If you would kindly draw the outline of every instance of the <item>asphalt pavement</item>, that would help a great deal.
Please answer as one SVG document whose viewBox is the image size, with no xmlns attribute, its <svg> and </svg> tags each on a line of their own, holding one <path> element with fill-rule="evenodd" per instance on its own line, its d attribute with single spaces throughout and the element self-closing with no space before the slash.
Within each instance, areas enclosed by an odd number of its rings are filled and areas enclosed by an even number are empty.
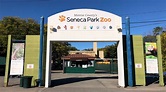
<svg viewBox="0 0 166 92">
<path fill-rule="evenodd" d="M 123 88 L 118 86 L 118 79 L 117 74 L 64 74 L 59 71 L 53 71 L 52 74 L 52 86 L 48 88 L 43 87 L 39 87 L 25 88 L 20 87 L 20 78 L 16 77 L 12 78 L 9 78 L 9 86 L 7 87 L 3 87 L 3 81 L 4 76 L 0 76 L 0 92 L 166 92 L 166 87 L 160 87 L 158 83 L 153 83 L 147 86 L 141 86 L 129 87 Z"/>
</svg>

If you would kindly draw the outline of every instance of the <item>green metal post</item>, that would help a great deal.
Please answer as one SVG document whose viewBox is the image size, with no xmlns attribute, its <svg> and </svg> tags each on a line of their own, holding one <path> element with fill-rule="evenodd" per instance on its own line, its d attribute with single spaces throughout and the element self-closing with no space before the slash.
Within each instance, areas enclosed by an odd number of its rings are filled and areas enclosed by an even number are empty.
<svg viewBox="0 0 166 92">
<path fill-rule="evenodd" d="M 161 39 L 160 35 L 157 35 L 157 52 L 158 62 L 159 76 L 159 84 L 160 86 L 164 86 L 164 80 L 163 71 L 163 67 L 162 64 L 163 66 L 162 59 L 161 46 Z"/>
<path fill-rule="evenodd" d="M 10 64 L 11 56 L 10 58 L 11 52 L 11 35 L 8 35 L 8 40 L 7 51 L 6 64 L 5 74 L 4 81 L 4 87 L 7 87 L 8 85 L 9 78 L 10 68 Z"/>
</svg>

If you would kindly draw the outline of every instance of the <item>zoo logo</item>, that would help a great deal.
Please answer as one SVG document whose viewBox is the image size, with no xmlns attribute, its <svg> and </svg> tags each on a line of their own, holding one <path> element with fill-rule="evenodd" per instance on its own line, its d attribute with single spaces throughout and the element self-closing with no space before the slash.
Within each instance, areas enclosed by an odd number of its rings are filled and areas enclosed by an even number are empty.
<svg viewBox="0 0 166 92">
<path fill-rule="evenodd" d="M 63 15 L 59 16 L 60 23 L 61 22 L 65 21 L 65 18 L 67 18 Z"/>
</svg>

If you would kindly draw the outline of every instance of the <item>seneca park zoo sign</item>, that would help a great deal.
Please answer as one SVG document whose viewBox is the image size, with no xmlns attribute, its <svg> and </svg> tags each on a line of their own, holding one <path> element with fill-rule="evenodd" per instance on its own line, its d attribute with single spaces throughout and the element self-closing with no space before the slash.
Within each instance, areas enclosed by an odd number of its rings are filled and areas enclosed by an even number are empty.
<svg viewBox="0 0 166 92">
<path fill-rule="evenodd" d="M 50 63 L 51 57 L 50 59 L 51 46 L 51 42 L 53 41 L 57 41 L 80 42 L 80 41 L 85 42 L 92 41 L 90 42 L 97 41 L 103 41 L 101 42 L 108 41 L 114 41 L 118 42 L 118 48 L 117 46 L 118 56 L 118 84 L 121 86 L 125 86 L 124 79 L 124 71 L 123 56 L 122 37 L 122 31 L 121 33 L 122 25 L 121 17 L 111 13 L 99 10 L 91 9 L 74 9 L 72 10 L 64 11 L 53 15 L 49 17 L 48 18 L 47 40 L 47 49 L 46 72 L 46 82 L 45 86 L 48 87 L 51 83 L 50 75 L 51 77 L 50 70 Z"/>
<path fill-rule="evenodd" d="M 118 41 L 119 38 L 118 37 L 123 34 L 116 29 L 120 29 L 122 28 L 121 17 L 111 13 L 103 11 L 91 9 L 76 9 L 72 10 L 66 11 L 50 16 L 48 19 L 48 36 L 50 40 L 54 40 L 54 39 L 58 40 L 60 38 L 64 41 L 69 40 L 76 40 L 77 42 L 77 38 L 80 42 L 82 36 L 82 41 L 88 41 L 93 39 L 93 40 L 93 41 L 98 40 L 97 38 L 99 38 L 101 39 L 102 36 L 101 37 L 97 37 L 100 36 L 102 32 L 103 37 L 104 36 L 106 36 L 102 39 L 109 37 L 112 36 L 113 39 L 112 40 Z M 103 32 L 104 31 L 109 31 L 107 32 Z M 64 36 L 62 37 L 58 37 L 60 36 Z M 62 38 L 63 38 L 65 39 L 63 40 Z M 94 39 L 92 38 L 96 38 Z M 116 39 L 117 37 L 118 39 Z M 69 36 L 70 35 L 72 36 Z"/>
</svg>

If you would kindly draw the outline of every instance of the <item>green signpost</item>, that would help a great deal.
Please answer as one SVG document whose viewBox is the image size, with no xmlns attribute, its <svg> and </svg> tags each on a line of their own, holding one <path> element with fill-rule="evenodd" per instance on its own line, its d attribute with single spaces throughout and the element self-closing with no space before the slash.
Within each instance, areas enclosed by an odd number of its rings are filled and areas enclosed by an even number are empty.
<svg viewBox="0 0 166 92">
<path fill-rule="evenodd" d="M 5 75 L 4 80 L 4 86 L 7 87 L 8 86 L 9 76 L 10 63 L 10 59 L 11 49 L 11 35 L 8 35 L 8 43 L 7 50 L 6 63 Z"/>
<path fill-rule="evenodd" d="M 158 62 L 159 76 L 159 84 L 160 86 L 164 86 L 164 81 L 163 68 L 162 56 L 161 49 L 161 39 L 160 35 L 157 35 L 156 39 L 157 37 L 157 52 Z"/>
</svg>

